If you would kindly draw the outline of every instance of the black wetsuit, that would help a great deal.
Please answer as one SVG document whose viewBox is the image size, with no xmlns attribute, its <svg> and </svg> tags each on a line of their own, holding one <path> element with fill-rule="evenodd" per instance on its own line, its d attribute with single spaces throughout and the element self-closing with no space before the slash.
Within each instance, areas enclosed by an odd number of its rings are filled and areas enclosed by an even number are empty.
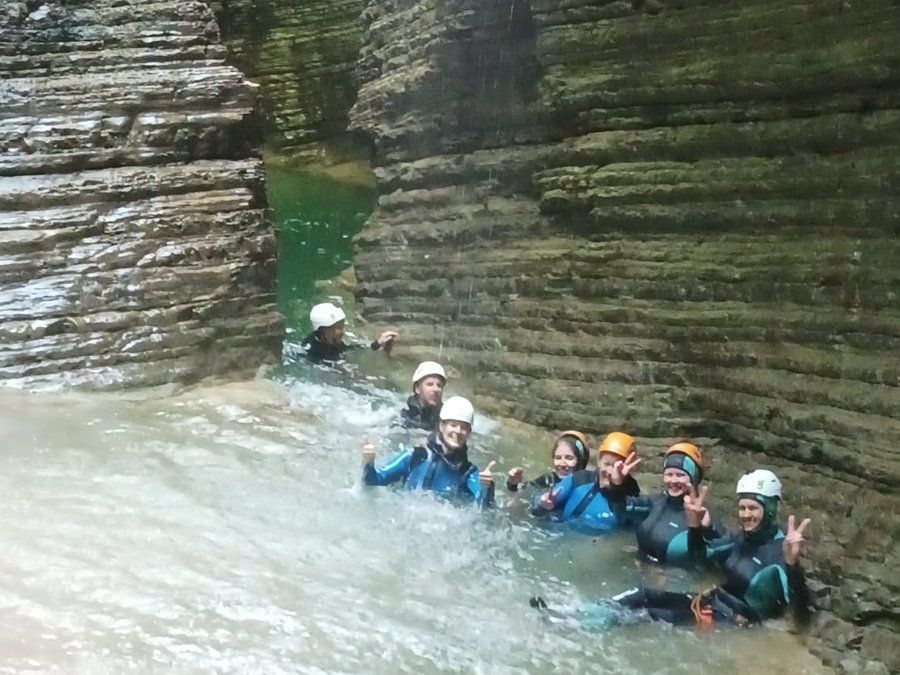
<svg viewBox="0 0 900 675">
<path fill-rule="evenodd" d="M 634 497 L 628 496 L 620 489 L 610 489 L 609 494 L 610 505 L 617 518 L 629 526 L 636 526 L 636 536 L 640 553 L 660 563 L 684 566 L 691 562 L 688 547 L 688 524 L 685 518 L 683 496 L 672 497 L 664 493 Z M 703 535 L 709 539 L 719 537 L 719 532 L 714 525 L 704 530 Z"/>
<path fill-rule="evenodd" d="M 364 346 L 354 344 L 348 345 L 343 342 L 335 344 L 327 343 L 321 340 L 318 332 L 313 332 L 306 337 L 302 344 L 305 349 L 305 355 L 306 359 L 314 363 L 318 363 L 324 361 L 338 361 L 342 359 L 344 354 L 349 350 L 357 349 Z M 372 350 L 377 350 L 381 347 L 376 340 L 369 345 Z"/>
<path fill-rule="evenodd" d="M 769 535 L 737 533 L 705 541 L 700 528 L 688 528 L 688 543 L 690 554 L 697 560 L 712 560 L 718 562 L 724 570 L 726 582 L 705 595 L 699 605 L 711 611 L 716 620 L 740 624 L 753 623 L 781 615 L 789 605 L 794 607 L 801 622 L 808 620 L 809 596 L 800 564 L 789 566 L 785 564 L 782 551 L 783 533 L 777 529 Z M 644 588 L 639 588 L 614 597 L 619 604 L 632 609 L 645 609 L 651 618 L 674 623 L 688 623 L 695 620 L 691 595 Z"/>
<path fill-rule="evenodd" d="M 433 431 L 437 428 L 441 406 L 423 406 L 417 396 L 414 394 L 407 399 L 407 407 L 400 412 L 399 419 L 395 421 L 394 426 L 399 426 L 408 429 L 422 429 L 428 431 Z"/>
</svg>

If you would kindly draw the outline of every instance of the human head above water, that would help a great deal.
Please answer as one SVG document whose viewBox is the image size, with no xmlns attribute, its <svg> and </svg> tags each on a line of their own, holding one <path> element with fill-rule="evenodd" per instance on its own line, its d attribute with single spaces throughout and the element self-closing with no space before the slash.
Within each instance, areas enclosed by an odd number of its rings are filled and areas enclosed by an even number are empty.
<svg viewBox="0 0 900 675">
<path fill-rule="evenodd" d="M 777 528 L 778 506 L 782 497 L 782 486 L 780 481 L 773 472 L 763 469 L 758 469 L 742 476 L 737 483 L 736 491 L 738 498 L 738 514 L 742 529 L 748 535 L 772 536 Z"/>
<path fill-rule="evenodd" d="M 452 451 L 459 450 L 465 447 L 469 438 L 474 420 L 474 407 L 469 400 L 461 396 L 453 396 L 443 403 L 440 414 L 440 423 L 439 427 L 441 439 L 445 447 Z"/>
<path fill-rule="evenodd" d="M 609 485 L 611 471 L 616 462 L 624 460 L 632 453 L 637 452 L 633 437 L 621 432 L 612 432 L 603 438 L 598 448 L 597 468 L 598 472 L 598 481 L 603 488 Z"/>
<path fill-rule="evenodd" d="M 563 431 L 553 445 L 551 456 L 557 476 L 561 478 L 569 474 L 586 468 L 589 457 L 586 437 L 582 432 L 574 430 Z"/>
<path fill-rule="evenodd" d="M 436 407 L 441 404 L 444 388 L 446 384 L 446 374 L 443 367 L 439 363 L 432 361 L 426 361 L 419 364 L 412 377 L 413 392 L 424 406 Z"/>
<path fill-rule="evenodd" d="M 678 489 L 678 481 L 673 479 L 679 474 L 689 481 L 694 487 L 698 486 L 703 476 L 703 459 L 700 449 L 692 443 L 680 442 L 669 447 L 666 451 L 663 470 L 666 491 L 672 496 L 676 496 L 687 493 L 687 484 L 683 485 Z"/>
<path fill-rule="evenodd" d="M 322 341 L 331 344 L 335 344 L 343 338 L 346 316 L 343 310 L 330 302 L 324 302 L 316 305 L 312 307 L 309 317 L 313 329 L 319 336 Z"/>
</svg>

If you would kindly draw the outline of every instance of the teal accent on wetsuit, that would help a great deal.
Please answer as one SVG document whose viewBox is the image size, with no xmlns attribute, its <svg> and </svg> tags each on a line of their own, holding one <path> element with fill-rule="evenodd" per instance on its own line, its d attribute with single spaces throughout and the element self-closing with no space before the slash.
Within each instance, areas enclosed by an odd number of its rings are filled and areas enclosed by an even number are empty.
<svg viewBox="0 0 900 675">
<path fill-rule="evenodd" d="M 640 553 L 653 559 L 657 562 L 681 566 L 686 566 L 692 562 L 688 547 L 688 525 L 684 511 L 683 497 L 672 497 L 663 492 L 649 496 L 625 497 L 620 488 L 611 486 L 608 495 L 610 506 L 619 519 L 629 526 L 635 526 L 638 545 Z M 713 528 L 708 528 L 703 531 L 704 537 L 709 539 L 718 537 L 719 533 Z"/>
<path fill-rule="evenodd" d="M 781 615 L 789 604 L 806 605 L 807 593 L 800 566 L 789 567 L 785 564 L 782 549 L 784 534 L 776 528 L 763 538 L 739 532 L 705 542 L 699 529 L 690 528 L 689 533 L 690 555 L 720 563 L 727 578 L 718 596 L 737 613 L 757 621 Z"/>
<path fill-rule="evenodd" d="M 436 433 L 432 433 L 425 445 L 398 453 L 377 469 L 369 463 L 364 466 L 363 480 L 366 485 L 383 486 L 402 481 L 407 490 L 426 490 L 434 492 L 443 497 L 458 497 L 475 502 L 482 506 L 489 506 L 493 500 L 493 487 L 483 491 L 479 478 L 478 468 L 467 459 L 466 449 L 452 455 L 447 454 Z"/>
</svg>

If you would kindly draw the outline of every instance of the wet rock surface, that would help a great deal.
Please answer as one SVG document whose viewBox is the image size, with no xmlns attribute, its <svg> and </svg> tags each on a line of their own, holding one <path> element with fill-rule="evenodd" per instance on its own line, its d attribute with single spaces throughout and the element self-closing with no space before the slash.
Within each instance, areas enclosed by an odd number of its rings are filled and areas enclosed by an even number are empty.
<svg viewBox="0 0 900 675">
<path fill-rule="evenodd" d="M 264 105 L 267 141 L 279 155 L 295 163 L 316 164 L 368 159 L 369 149 L 363 138 L 348 131 L 348 112 L 355 99 L 358 86 L 356 60 L 363 36 L 361 16 L 364 0 L 220 0 L 211 3 L 222 29 L 223 39 L 229 50 L 229 61 L 260 85 Z"/>
<path fill-rule="evenodd" d="M 246 374 L 276 357 L 280 349 L 280 320 L 274 306 L 274 237 L 265 202 L 264 174 L 257 147 L 260 137 L 256 88 L 224 60 L 225 53 L 211 9 L 201 2 L 99 0 L 90 2 L 5 2 L 0 9 L 0 297 L 0 384 L 23 386 L 73 384 L 102 388 L 190 381 L 212 374 Z"/>
<path fill-rule="evenodd" d="M 734 481 L 743 470 L 776 466 L 788 489 L 786 511 L 811 515 L 816 527 L 809 563 L 820 614 L 809 645 L 829 664 L 849 672 L 895 671 L 900 615 L 896 566 L 900 476 L 900 248 L 897 194 L 900 73 L 892 46 L 900 30 L 895 2 L 855 2 L 531 0 L 372 1 L 365 6 L 366 38 L 358 66 L 363 80 L 350 122 L 374 142 L 380 203 L 358 242 L 359 302 L 367 319 L 399 329 L 409 353 L 459 364 L 475 378 L 481 406 L 551 428 L 624 429 L 643 437 L 652 457 L 670 438 L 705 437 L 716 499 L 730 512 Z"/>
</svg>

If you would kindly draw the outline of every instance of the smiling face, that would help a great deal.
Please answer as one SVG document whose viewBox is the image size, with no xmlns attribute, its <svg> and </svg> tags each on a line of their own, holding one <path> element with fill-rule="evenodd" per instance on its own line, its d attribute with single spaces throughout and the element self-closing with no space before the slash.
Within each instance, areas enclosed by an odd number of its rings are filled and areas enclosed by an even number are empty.
<svg viewBox="0 0 900 675">
<path fill-rule="evenodd" d="M 622 458 L 615 454 L 605 452 L 600 454 L 598 461 L 598 483 L 601 488 L 609 487 L 610 483 L 610 473 L 616 462 L 621 461 Z"/>
<path fill-rule="evenodd" d="M 414 386 L 414 391 L 421 404 L 426 407 L 435 407 L 441 404 L 445 382 L 444 378 L 436 375 L 421 378 Z"/>
<path fill-rule="evenodd" d="M 553 459 L 554 471 L 558 477 L 562 478 L 572 473 L 575 469 L 578 463 L 578 458 L 568 441 L 559 440 L 554 448 Z"/>
<path fill-rule="evenodd" d="M 689 493 L 691 483 L 689 475 L 684 471 L 672 467 L 664 469 L 663 478 L 663 483 L 666 494 L 672 497 L 678 497 Z"/>
<path fill-rule="evenodd" d="M 445 447 L 452 452 L 464 448 L 471 433 L 471 425 L 465 422 L 454 420 L 445 420 L 440 423 L 440 432 L 442 441 Z"/>
<path fill-rule="evenodd" d="M 756 530 L 762 522 L 764 515 L 764 510 L 763 506 L 753 499 L 747 498 L 740 498 L 738 504 L 738 517 L 742 528 L 745 533 L 750 533 Z"/>
<path fill-rule="evenodd" d="M 336 344 L 340 343 L 344 335 L 345 327 L 345 321 L 342 320 L 329 327 L 322 327 L 320 331 L 322 342 L 329 344 Z"/>
</svg>

